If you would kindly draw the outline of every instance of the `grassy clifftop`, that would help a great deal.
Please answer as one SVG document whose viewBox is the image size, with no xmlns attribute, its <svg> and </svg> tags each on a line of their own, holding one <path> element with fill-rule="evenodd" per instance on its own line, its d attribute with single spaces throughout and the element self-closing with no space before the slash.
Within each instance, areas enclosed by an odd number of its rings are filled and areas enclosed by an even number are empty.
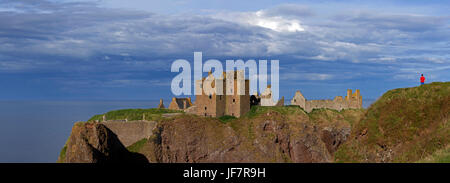
<svg viewBox="0 0 450 183">
<path fill-rule="evenodd" d="M 450 127 L 449 122 L 450 100 L 450 82 L 438 82 L 411 88 L 403 88 L 391 90 L 387 92 L 378 100 L 370 106 L 362 120 L 353 126 L 351 138 L 344 145 L 340 147 L 336 154 L 336 160 L 344 162 L 414 162 L 419 161 L 431 155 L 437 151 L 446 148 L 450 141 Z"/>
<path fill-rule="evenodd" d="M 133 120 L 142 120 L 145 114 L 145 120 L 158 120 L 162 118 L 162 114 L 169 113 L 184 113 L 181 111 L 166 109 L 151 108 L 149 109 L 125 109 L 110 111 L 104 114 L 95 115 L 87 121 L 93 121 L 97 120 L 102 121 L 103 115 L 105 115 L 107 120 L 126 120 L 124 119 Z"/>
</svg>

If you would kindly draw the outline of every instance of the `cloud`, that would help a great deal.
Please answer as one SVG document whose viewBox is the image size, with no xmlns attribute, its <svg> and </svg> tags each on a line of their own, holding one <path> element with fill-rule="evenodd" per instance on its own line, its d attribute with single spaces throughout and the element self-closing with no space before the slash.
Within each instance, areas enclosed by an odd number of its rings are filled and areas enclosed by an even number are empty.
<svg viewBox="0 0 450 183">
<path fill-rule="evenodd" d="M 303 23 L 302 19 L 306 20 L 315 14 L 311 9 L 303 5 L 285 4 L 253 12 L 222 12 L 204 15 L 159 15 L 145 12 L 100 8 L 90 3 L 52 3 L 44 0 L 45 3 L 8 1 L 11 7 L 28 7 L 22 12 L 0 12 L 0 19 L 3 23 L 0 27 L 0 41 L 5 44 L 0 45 L 2 54 L 13 57 L 22 55 L 23 50 L 27 50 L 25 57 L 34 58 L 44 55 L 76 58 L 82 60 L 88 60 L 97 55 L 103 55 L 128 54 L 128 56 L 145 57 L 149 59 L 191 55 L 193 51 L 202 51 L 211 56 L 239 56 L 243 57 L 270 56 L 291 54 L 301 58 L 328 61 L 345 61 L 356 62 L 373 61 L 383 54 L 387 57 L 404 53 L 411 46 L 404 39 L 410 40 L 417 39 L 421 36 L 408 31 L 429 31 L 442 28 L 443 24 L 442 17 L 382 14 L 378 13 L 361 13 L 346 15 L 340 15 L 341 24 L 334 23 L 328 24 L 327 20 L 320 20 L 315 23 Z M 43 14 L 39 9 L 47 11 Z"/>
<path fill-rule="evenodd" d="M 294 18 L 301 18 L 310 17 L 315 15 L 315 12 L 310 8 L 308 6 L 296 4 L 281 4 L 271 8 L 264 10 L 259 11 L 266 16 L 272 17 L 279 16 Z"/>
<path fill-rule="evenodd" d="M 287 19 L 280 16 L 276 16 L 270 17 L 272 16 L 266 16 L 264 11 L 256 11 L 258 12 L 254 12 L 255 16 L 251 17 L 248 21 L 249 24 L 258 26 L 271 29 L 272 30 L 279 32 L 291 32 L 304 31 L 304 28 L 300 25 L 300 21 L 295 19 Z"/>
<path fill-rule="evenodd" d="M 281 73 L 280 80 L 291 80 L 298 81 L 307 80 L 314 81 L 329 80 L 334 79 L 334 75 L 330 74 L 322 73 L 300 73 L 296 72 L 298 73 Z"/>
<path fill-rule="evenodd" d="M 297 11 L 297 14 L 295 13 L 298 7 L 293 6 L 293 7 L 279 6 L 274 9 L 265 10 L 261 10 L 254 12 L 224 12 L 212 15 L 214 18 L 227 21 L 234 22 L 244 25 L 248 25 L 261 27 L 269 29 L 280 33 L 291 32 L 299 32 L 305 30 L 297 16 L 299 15 L 301 11 Z M 302 6 L 301 9 L 305 9 Z M 288 11 L 282 11 L 286 9 Z"/>
<path fill-rule="evenodd" d="M 362 10 L 354 11 L 339 9 L 323 14 L 320 9 L 298 4 L 283 4 L 252 11 L 212 11 L 201 14 L 188 13 L 180 14 L 158 14 L 150 12 L 103 8 L 98 4 L 89 2 L 15 1 L 10 0 L 1 2 L 0 10 L 0 73 L 46 73 L 39 76 L 52 80 L 53 74 L 61 78 L 62 83 L 73 83 L 83 88 L 86 80 L 92 80 L 92 84 L 103 87 L 114 85 L 125 87 L 148 83 L 154 80 L 170 83 L 168 70 L 173 60 L 180 59 L 193 60 L 193 51 L 203 51 L 204 59 L 215 58 L 220 60 L 231 59 L 280 59 L 280 67 L 288 69 L 281 73 L 281 79 L 290 81 L 305 80 L 317 82 L 359 78 L 372 79 L 384 75 L 407 75 L 417 72 L 426 72 L 433 73 L 436 80 L 444 80 L 450 77 L 446 72 L 450 57 L 450 40 L 449 17 L 444 15 L 403 14 L 384 11 L 375 12 Z M 412 79 L 407 77 L 396 77 L 400 79 Z M 296 63 L 303 67 L 295 68 Z"/>
<path fill-rule="evenodd" d="M 361 26 L 365 26 L 370 28 L 383 29 L 391 29 L 409 32 L 423 32 L 428 30 L 432 30 L 444 25 L 446 25 L 442 23 L 449 20 L 449 17 L 443 17 L 431 16 L 412 14 L 403 14 L 383 13 L 383 14 L 371 12 L 358 12 L 351 15 L 344 15 L 336 16 L 336 19 L 343 19 L 346 21 L 353 22 Z"/>
</svg>

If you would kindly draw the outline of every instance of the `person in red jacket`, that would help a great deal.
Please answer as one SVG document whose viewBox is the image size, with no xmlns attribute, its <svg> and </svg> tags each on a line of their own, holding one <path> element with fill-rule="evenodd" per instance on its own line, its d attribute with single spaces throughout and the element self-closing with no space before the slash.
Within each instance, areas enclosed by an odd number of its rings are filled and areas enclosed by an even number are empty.
<svg viewBox="0 0 450 183">
<path fill-rule="evenodd" d="M 420 79 L 421 84 L 422 86 L 425 82 L 425 78 L 422 73 Z"/>
</svg>

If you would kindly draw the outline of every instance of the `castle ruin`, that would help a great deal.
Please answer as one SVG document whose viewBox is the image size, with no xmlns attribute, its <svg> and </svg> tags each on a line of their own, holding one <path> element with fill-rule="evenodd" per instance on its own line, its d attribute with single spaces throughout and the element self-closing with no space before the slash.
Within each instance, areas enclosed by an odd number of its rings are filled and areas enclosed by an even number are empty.
<svg viewBox="0 0 450 183">
<path fill-rule="evenodd" d="M 160 100 L 159 104 L 157 108 L 160 109 L 164 109 L 165 107 L 163 103 L 163 99 L 160 99 Z"/>
<path fill-rule="evenodd" d="M 231 71 L 224 74 L 220 78 L 216 78 L 209 72 L 207 77 L 196 81 L 195 86 L 197 91 L 201 91 L 200 95 L 196 94 L 196 99 L 195 103 L 196 109 L 196 114 L 200 116 L 217 117 L 227 115 L 232 116 L 239 117 L 246 113 L 250 110 L 249 80 L 245 78 L 244 71 Z M 203 89 L 204 85 L 210 85 L 213 91 L 206 93 Z M 226 75 L 232 75 L 234 80 L 226 80 Z M 233 90 L 233 94 L 229 96 L 226 90 Z M 239 95 L 238 92 L 240 90 L 244 90 L 244 95 Z M 216 86 L 216 84 L 222 84 L 222 88 Z M 232 84 L 233 81 L 233 88 L 227 88 L 227 86 L 231 86 Z"/>
<path fill-rule="evenodd" d="M 260 99 L 260 105 L 263 106 L 284 106 L 284 97 L 283 97 L 277 102 L 274 101 L 272 97 L 271 85 L 268 85 L 265 91 L 261 93 Z"/>
<path fill-rule="evenodd" d="M 186 98 L 179 98 L 173 97 L 171 102 L 168 108 L 168 109 L 177 110 L 184 110 L 192 106 L 193 105 L 191 101 L 190 97 Z M 162 99 L 159 101 L 162 102 Z"/>
<path fill-rule="evenodd" d="M 202 79 L 195 81 L 196 100 L 194 106 L 190 98 L 173 98 L 168 108 L 176 110 L 182 110 L 187 113 L 207 117 L 219 117 L 227 115 L 232 116 L 239 117 L 250 111 L 251 106 L 284 106 L 284 97 L 277 101 L 273 101 L 270 84 L 261 95 L 255 94 L 251 96 L 250 95 L 249 79 L 245 79 L 245 75 L 244 71 L 235 71 L 223 72 L 221 77 L 215 78 L 210 70 L 207 77 L 203 77 Z M 300 91 L 297 91 L 291 101 L 290 100 L 291 105 L 295 105 L 299 106 L 309 113 L 314 109 L 326 108 L 330 109 L 334 109 L 339 111 L 343 109 L 362 109 L 362 97 L 359 89 L 356 89 L 354 94 L 351 89 L 348 89 L 345 98 L 341 96 L 337 96 L 332 100 L 307 100 Z M 164 108 L 163 102 L 161 98 L 158 108 Z M 227 75 L 232 77 L 227 79 Z M 227 88 L 227 86 L 232 86 L 234 87 Z"/>
<path fill-rule="evenodd" d="M 358 109 L 362 108 L 362 97 L 360 94 L 359 88 L 358 90 L 357 88 L 354 94 L 351 89 L 347 89 L 347 95 L 344 100 L 342 96 L 337 96 L 332 100 L 306 100 L 305 98 L 300 91 L 297 91 L 291 101 L 291 105 L 297 105 L 303 108 L 306 112 L 310 112 L 314 109 L 325 108 L 334 109 L 339 111 L 343 109 Z"/>
</svg>

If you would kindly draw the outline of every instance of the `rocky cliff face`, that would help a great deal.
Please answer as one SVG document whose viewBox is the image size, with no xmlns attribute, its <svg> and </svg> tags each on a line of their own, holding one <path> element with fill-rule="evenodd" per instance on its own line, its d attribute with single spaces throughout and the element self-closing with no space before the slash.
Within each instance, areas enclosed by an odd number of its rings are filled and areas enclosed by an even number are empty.
<svg viewBox="0 0 450 183">
<path fill-rule="evenodd" d="M 206 118 L 193 115 L 182 115 L 169 118 L 159 122 L 153 131 L 153 135 L 138 148 L 134 154 L 127 151 L 120 141 L 116 134 L 104 125 L 97 123 L 82 123 L 75 125 L 69 138 L 63 162 L 108 162 L 133 161 L 140 160 L 144 162 L 269 162 L 330 162 L 334 160 L 333 154 L 336 150 L 347 138 L 350 133 L 350 123 L 348 119 L 349 113 L 358 116 L 363 115 L 362 111 L 349 111 L 339 112 L 332 110 L 319 110 L 308 114 L 298 107 L 257 107 L 246 116 L 226 122 L 222 122 L 216 118 Z"/>
<path fill-rule="evenodd" d="M 296 117 L 269 110 L 260 116 L 250 119 L 242 119 L 231 122 L 229 125 L 221 123 L 215 120 L 200 120 L 196 117 L 192 116 L 187 116 L 160 123 L 156 132 L 157 136 L 154 140 L 150 142 L 155 149 L 154 157 L 152 158 L 158 162 L 329 162 L 333 161 L 333 154 L 337 147 L 345 141 L 350 132 L 350 125 L 337 121 L 335 125 L 324 126 L 313 123 L 305 113 L 299 112 Z"/>
<path fill-rule="evenodd" d="M 137 153 L 129 152 L 123 145 L 114 133 L 103 124 L 95 123 L 76 123 L 73 128 L 70 136 L 66 145 L 64 154 L 59 158 L 58 162 L 77 163 L 95 163 L 118 162 L 148 162 L 144 156 Z"/>
</svg>

